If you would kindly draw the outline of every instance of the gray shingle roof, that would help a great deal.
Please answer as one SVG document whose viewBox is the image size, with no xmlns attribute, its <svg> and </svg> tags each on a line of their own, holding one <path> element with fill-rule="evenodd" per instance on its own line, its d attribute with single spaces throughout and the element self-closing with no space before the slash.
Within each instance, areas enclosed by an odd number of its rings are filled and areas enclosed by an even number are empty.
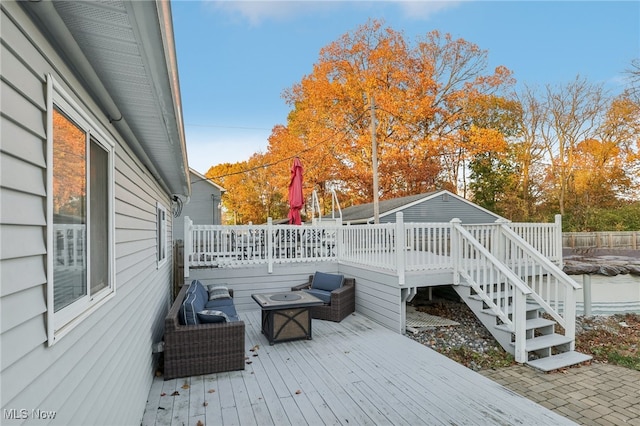
<svg viewBox="0 0 640 426">
<path fill-rule="evenodd" d="M 428 198 L 442 191 L 432 191 L 432 192 L 413 195 L 381 201 L 379 203 L 379 214 L 381 215 L 417 201 Z M 369 203 L 365 204 L 348 207 L 342 210 L 342 221 L 346 222 L 365 221 L 374 218 L 374 207 L 373 203 Z"/>
</svg>

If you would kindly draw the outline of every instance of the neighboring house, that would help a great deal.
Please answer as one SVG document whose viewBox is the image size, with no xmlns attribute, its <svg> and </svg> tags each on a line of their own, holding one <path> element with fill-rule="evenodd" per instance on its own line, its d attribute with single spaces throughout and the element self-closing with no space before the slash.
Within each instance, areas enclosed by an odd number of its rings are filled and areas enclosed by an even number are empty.
<svg viewBox="0 0 640 426">
<path fill-rule="evenodd" d="M 385 200 L 379 202 L 379 223 L 395 223 L 397 213 L 402 211 L 404 222 L 435 223 L 448 222 L 455 218 L 460 219 L 463 224 L 491 223 L 504 218 L 481 207 L 461 197 L 446 190 L 441 190 L 432 192 Z M 346 208 L 342 210 L 342 222 L 353 224 L 374 223 L 374 203 L 367 203 Z"/>
<path fill-rule="evenodd" d="M 97 2 L 65 1 L 18 2 L 1 1 L 1 142 L 0 221 L 1 241 L 0 264 L 0 368 L 2 425 L 37 421 L 42 413 L 55 423 L 69 425 L 107 424 L 111 425 L 140 424 L 157 363 L 152 347 L 163 338 L 163 321 L 171 301 L 173 204 L 176 199 L 187 200 L 190 190 L 170 6 L 167 1 L 131 1 Z"/>
<path fill-rule="evenodd" d="M 173 237 L 174 241 L 184 239 L 184 217 L 188 216 L 195 224 L 212 225 L 221 225 L 221 198 L 226 190 L 190 167 L 189 172 L 191 187 L 191 196 L 188 202 L 183 205 L 180 216 L 175 220 L 175 224 Z"/>
</svg>

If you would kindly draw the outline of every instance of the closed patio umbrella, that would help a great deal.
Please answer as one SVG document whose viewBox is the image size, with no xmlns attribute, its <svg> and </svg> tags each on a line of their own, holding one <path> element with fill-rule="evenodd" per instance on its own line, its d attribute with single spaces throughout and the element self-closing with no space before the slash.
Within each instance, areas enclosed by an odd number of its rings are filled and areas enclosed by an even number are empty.
<svg viewBox="0 0 640 426">
<path fill-rule="evenodd" d="M 290 208 L 288 216 L 289 224 L 301 225 L 301 220 L 300 211 L 304 203 L 302 188 L 303 168 L 301 163 L 298 157 L 296 157 L 293 162 L 291 169 L 291 175 L 288 195 Z"/>
</svg>

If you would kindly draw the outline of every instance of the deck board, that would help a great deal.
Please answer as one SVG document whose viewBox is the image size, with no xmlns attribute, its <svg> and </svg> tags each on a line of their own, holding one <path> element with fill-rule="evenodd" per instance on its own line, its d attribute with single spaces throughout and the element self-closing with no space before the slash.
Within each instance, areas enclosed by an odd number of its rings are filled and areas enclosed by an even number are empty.
<svg viewBox="0 0 640 426">
<path fill-rule="evenodd" d="M 162 381 L 161 377 L 155 378 L 149 394 L 148 404 L 142 420 L 143 425 L 197 424 L 252 425 L 385 425 L 448 424 L 467 425 L 482 424 L 561 425 L 573 422 L 515 393 L 408 338 L 383 327 L 360 314 L 351 315 L 340 323 L 313 320 L 313 339 L 280 343 L 270 346 L 260 330 L 260 311 L 242 312 L 246 327 L 245 343 L 247 358 L 246 370 Z M 176 390 L 181 395 L 171 396 Z"/>
</svg>

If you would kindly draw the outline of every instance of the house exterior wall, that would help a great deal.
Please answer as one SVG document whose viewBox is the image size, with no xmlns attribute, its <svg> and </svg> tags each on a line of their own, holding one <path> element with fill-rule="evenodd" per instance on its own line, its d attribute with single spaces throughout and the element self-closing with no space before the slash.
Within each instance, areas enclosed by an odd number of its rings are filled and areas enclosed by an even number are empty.
<svg viewBox="0 0 640 426">
<path fill-rule="evenodd" d="M 203 225 L 221 225 L 221 211 L 218 207 L 221 201 L 221 191 L 217 188 L 193 173 L 190 174 L 192 192 L 189 202 L 184 205 L 180 216 L 176 220 L 176 227 L 174 231 L 174 239 L 179 240 L 184 240 L 184 217 L 187 216 L 192 220 L 194 224 Z"/>
<path fill-rule="evenodd" d="M 405 223 L 420 222 L 440 223 L 449 222 L 454 218 L 459 218 L 463 224 L 492 223 L 496 221 L 499 217 L 477 206 L 449 194 L 438 194 L 437 196 L 423 201 L 415 205 L 409 206 L 401 210 L 403 214 Z M 396 219 L 395 212 L 387 215 L 380 217 L 380 223 L 395 223 Z"/>
<path fill-rule="evenodd" d="M 107 120 L 42 34 L 17 3 L 4 1 L 1 6 L 1 77 L 0 222 L 1 249 L 0 254 L 0 361 L 2 424 L 17 424 L 34 420 L 32 410 L 56 411 L 54 424 L 140 424 L 156 366 L 151 344 L 161 341 L 164 316 L 170 303 L 171 249 L 167 251 L 168 261 L 157 267 L 156 203 L 160 202 L 171 212 L 170 198 L 137 159 L 117 131 Z M 46 74 L 51 74 L 104 132 L 115 141 L 114 155 L 115 267 L 116 295 L 99 307 L 53 345 L 47 345 L 47 175 Z M 9 419 L 12 410 L 26 410 L 26 419 L 17 411 L 17 418 Z"/>
</svg>

